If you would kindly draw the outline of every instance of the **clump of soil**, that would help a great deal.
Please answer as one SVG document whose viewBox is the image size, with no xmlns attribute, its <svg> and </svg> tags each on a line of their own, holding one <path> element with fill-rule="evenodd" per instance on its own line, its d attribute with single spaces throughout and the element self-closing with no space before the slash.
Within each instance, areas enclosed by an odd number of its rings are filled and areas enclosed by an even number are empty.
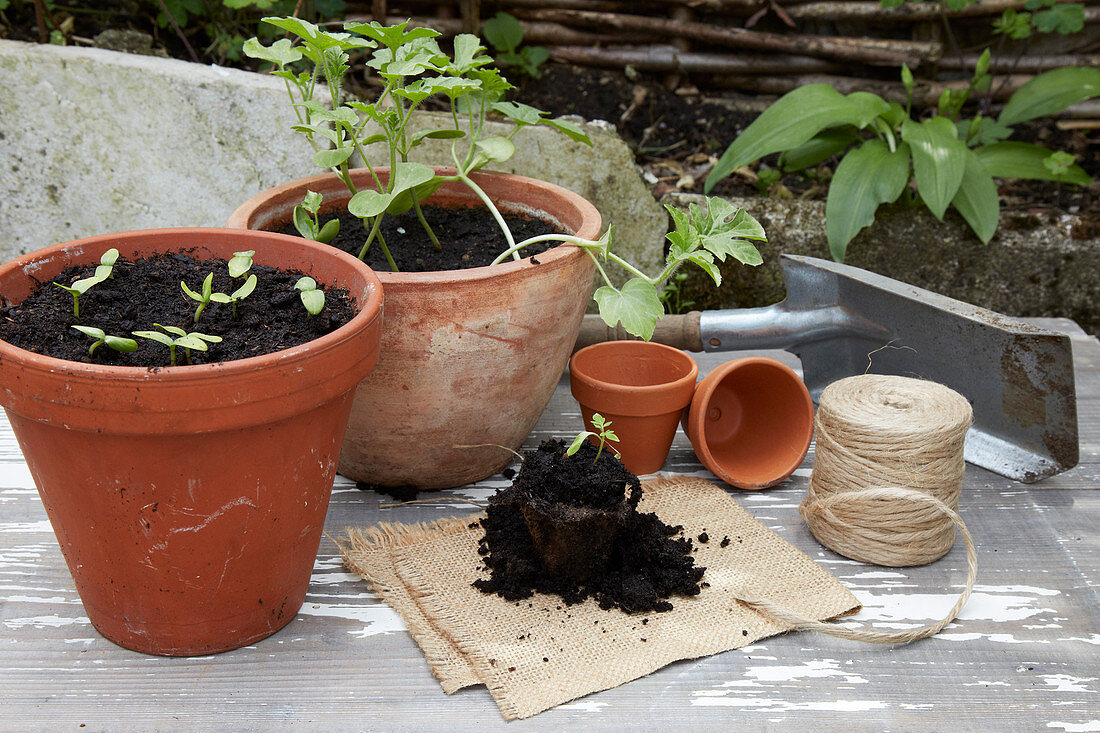
<svg viewBox="0 0 1100 733">
<path fill-rule="evenodd" d="M 665 525 L 655 514 L 636 511 L 643 492 L 639 481 L 606 449 L 597 457 L 597 447 L 586 442 L 574 456 L 566 457 L 564 441 L 544 441 L 536 451 L 528 452 L 512 486 L 493 495 L 481 525 L 485 532 L 478 549 L 491 576 L 473 584 L 484 593 L 495 593 L 510 601 L 526 598 L 536 592 L 559 595 L 569 605 L 594 597 L 603 609 L 618 608 L 629 613 L 669 611 L 673 608 L 669 597 L 698 595 L 705 568 L 693 565 L 691 539 L 680 537 L 683 527 Z M 577 513 L 594 513 L 614 519 L 609 534 L 609 548 L 599 567 L 583 569 L 588 572 L 555 572 L 547 567 L 547 558 L 538 550 L 527 515 L 533 510 L 559 517 Z"/>
<path fill-rule="evenodd" d="M 422 206 L 423 214 L 443 247 L 437 251 L 413 211 L 384 217 L 380 230 L 400 271 L 413 272 L 457 270 L 490 265 L 497 256 L 508 248 L 504 235 L 491 213 L 486 208 Z M 362 220 L 344 210 L 319 217 L 323 223 L 334 217 L 340 219 L 340 232 L 329 244 L 358 257 L 368 234 Z M 534 218 L 505 214 L 504 218 L 516 242 L 539 235 L 564 233 L 550 222 Z M 364 261 L 373 269 L 380 271 L 392 270 L 377 239 L 371 246 Z M 520 252 L 521 257 L 529 257 L 544 252 L 557 244 L 553 241 L 529 245 Z M 292 223 L 287 223 L 281 231 L 293 235 L 299 234 Z"/>
<path fill-rule="evenodd" d="M 223 338 L 222 342 L 209 344 L 206 352 L 191 350 L 190 359 L 193 364 L 220 362 L 257 356 L 288 348 L 322 337 L 350 321 L 356 312 L 346 290 L 325 287 L 325 307 L 316 317 L 307 312 L 294 285 L 304 273 L 294 270 L 283 271 L 254 263 L 248 274 L 257 275 L 256 289 L 238 304 L 235 318 L 230 304 L 209 303 L 197 324 L 193 319 L 198 303 L 185 295 L 180 286 L 181 280 L 198 293 L 205 277 L 213 271 L 213 292 L 233 293 L 248 277 L 230 278 L 224 259 L 197 260 L 184 253 L 167 253 L 131 261 L 120 257 L 114 266 L 113 277 L 92 287 L 79 298 L 79 316 L 74 316 L 72 295 L 47 281 L 19 305 L 0 300 L 0 340 L 35 353 L 71 361 L 137 367 L 162 367 L 170 364 L 167 346 L 131 335 L 133 331 L 156 331 L 155 323 Z M 134 339 L 139 345 L 135 352 L 121 353 L 101 344 L 90 357 L 87 351 L 95 340 L 73 329 L 73 325 L 96 327 L 110 335 Z M 67 285 L 94 273 L 95 265 L 71 266 L 51 281 Z M 183 348 L 177 347 L 177 365 L 187 364 Z"/>
</svg>

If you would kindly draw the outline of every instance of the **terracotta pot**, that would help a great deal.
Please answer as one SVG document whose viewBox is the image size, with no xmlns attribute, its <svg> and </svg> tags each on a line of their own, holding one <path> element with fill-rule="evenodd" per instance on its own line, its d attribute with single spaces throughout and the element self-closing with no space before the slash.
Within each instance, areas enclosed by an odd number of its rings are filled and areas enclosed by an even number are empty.
<svg viewBox="0 0 1100 733">
<path fill-rule="evenodd" d="M 716 476 L 734 486 L 746 489 L 763 489 L 786 479 L 800 464 L 808 450 L 813 433 L 814 408 L 809 392 L 799 376 L 783 363 L 763 357 L 752 357 L 727 362 L 711 371 L 696 387 L 690 410 L 684 417 L 684 426 L 698 458 Z"/>
<path fill-rule="evenodd" d="M 412 485 L 424 489 L 456 487 L 491 476 L 512 460 L 511 454 L 488 443 L 518 449 L 541 415 L 570 356 L 591 291 L 595 265 L 581 249 L 565 244 L 532 258 L 458 271 L 410 273 L 377 272 L 386 293 L 386 317 L 378 366 L 358 388 L 339 466 L 340 473 L 354 480 L 382 485 Z M 575 193 L 549 183 L 507 174 L 483 173 L 473 176 L 502 211 L 550 218 L 581 238 L 598 238 L 602 222 L 596 208 Z M 230 216 L 230 227 L 281 230 L 308 189 L 324 195 L 322 215 L 345 207 L 349 192 L 334 175 L 323 175 L 290 182 L 253 197 Z M 447 183 L 427 203 L 476 207 L 481 202 L 461 183 Z M 357 188 L 374 186 L 364 169 L 351 172 Z M 389 171 L 377 168 L 385 181 Z"/>
<path fill-rule="evenodd" d="M 352 322 L 317 340 L 272 354 L 230 362 L 152 369 L 84 364 L 38 355 L 0 341 L 0 398 L 21 447 L 90 621 L 103 636 L 124 647 L 153 654 L 196 655 L 233 649 L 264 638 L 290 622 L 302 604 L 316 556 L 353 389 L 374 364 L 381 331 L 382 288 L 368 267 L 349 255 L 282 235 L 217 229 L 172 229 L 129 232 L 83 239 L 43 249 L 0 266 L 0 290 L 8 302 L 22 302 L 41 281 L 52 278 L 70 264 L 93 263 L 112 246 L 128 258 L 186 248 L 200 257 L 231 257 L 234 251 L 254 249 L 256 263 L 307 272 L 323 285 L 346 287 L 360 308 Z"/>
<path fill-rule="evenodd" d="M 639 341 L 614 341 L 594 344 L 575 353 L 570 362 L 570 381 L 572 394 L 580 404 L 586 429 L 593 430 L 592 415 L 597 412 L 613 422 L 611 429 L 621 440 L 611 444 L 628 470 L 637 475 L 655 472 L 663 466 L 669 452 L 682 411 L 691 400 L 698 368 L 694 360 L 682 351 L 664 345 Z"/>
</svg>

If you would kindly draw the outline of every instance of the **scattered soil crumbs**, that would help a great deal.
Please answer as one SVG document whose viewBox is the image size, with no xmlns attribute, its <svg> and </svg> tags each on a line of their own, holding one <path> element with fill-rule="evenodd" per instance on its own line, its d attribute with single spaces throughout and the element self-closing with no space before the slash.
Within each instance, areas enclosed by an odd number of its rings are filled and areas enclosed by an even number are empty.
<svg viewBox="0 0 1100 733">
<path fill-rule="evenodd" d="M 443 248 L 437 251 L 412 210 L 401 215 L 384 217 L 381 229 L 386 245 L 401 272 L 445 271 L 487 266 L 508 247 L 502 229 L 487 209 L 422 206 L 424 216 Z M 339 212 L 340 232 L 330 245 L 358 256 L 368 234 L 362 220 L 344 210 Z M 516 242 L 539 235 L 563 233 L 557 226 L 543 220 L 506 214 L 504 218 Z M 368 251 L 365 261 L 375 271 L 388 271 L 392 270 L 377 239 Z M 552 242 L 532 244 L 520 252 L 523 258 L 544 252 L 558 243 Z M 287 223 L 281 231 L 293 235 L 299 234 L 292 223 Z M 338 213 L 320 215 L 322 225 Z"/>
<path fill-rule="evenodd" d="M 566 457 L 563 441 L 545 441 L 537 450 L 527 453 L 523 464 L 511 487 L 500 491 L 490 499 L 486 517 L 480 522 L 485 531 L 479 548 L 491 577 L 474 582 L 477 589 L 513 600 L 530 597 L 535 592 L 559 595 L 569 605 L 594 597 L 603 609 L 618 608 L 629 613 L 668 611 L 674 607 L 667 599 L 674 595 L 698 595 L 705 568 L 695 566 L 691 557 L 692 540 L 676 537 L 684 528 L 664 524 L 655 514 L 636 511 L 642 492 L 639 480 L 606 450 L 596 460 L 597 448 L 586 442 L 574 456 Z M 545 571 L 524 517 L 523 508 L 548 502 L 593 509 L 613 510 L 624 505 L 606 566 L 583 583 Z"/>
<path fill-rule="evenodd" d="M 198 293 L 206 276 L 213 271 L 213 292 L 231 293 L 244 284 L 247 276 L 231 279 L 224 259 L 196 260 L 184 253 L 168 253 L 132 261 L 120 257 L 114 267 L 112 278 L 96 285 L 79 297 L 79 316 L 73 316 L 73 296 L 48 282 L 17 306 L 0 300 L 0 339 L 38 354 L 79 362 L 153 368 L 170 366 L 168 347 L 131 334 L 134 330 L 156 331 L 155 323 L 223 338 L 222 342 L 209 344 L 207 352 L 192 350 L 189 358 L 195 364 L 219 362 L 258 356 L 288 348 L 322 337 L 350 321 L 356 312 L 345 289 L 326 288 L 325 308 L 316 316 L 309 315 L 293 285 L 304 273 L 297 271 L 282 271 L 256 264 L 248 272 L 257 276 L 256 289 L 238 304 L 235 318 L 230 304 L 209 303 L 197 324 L 193 319 L 198 303 L 182 293 L 181 280 Z M 139 344 L 136 351 L 123 354 L 101 344 L 90 357 L 87 351 L 95 340 L 73 329 L 73 325 L 96 327 L 113 336 L 132 338 Z M 95 265 L 69 267 L 53 281 L 67 285 L 94 274 Z M 177 347 L 177 365 L 187 364 L 183 348 Z"/>
<path fill-rule="evenodd" d="M 399 502 L 403 502 L 415 500 L 418 496 L 419 490 L 416 486 L 411 485 L 391 486 L 380 485 L 366 482 L 356 482 L 356 488 L 361 491 L 370 491 L 388 496 Z"/>
</svg>

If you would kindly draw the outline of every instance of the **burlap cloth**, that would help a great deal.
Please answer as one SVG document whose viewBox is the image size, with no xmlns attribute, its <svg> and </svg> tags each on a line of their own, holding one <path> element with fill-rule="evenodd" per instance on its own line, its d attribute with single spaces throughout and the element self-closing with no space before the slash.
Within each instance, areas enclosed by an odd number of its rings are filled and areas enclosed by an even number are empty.
<svg viewBox="0 0 1100 733">
<path fill-rule="evenodd" d="M 666 524 L 681 524 L 697 546 L 696 564 L 706 567 L 703 592 L 691 598 L 673 597 L 671 612 L 629 615 L 617 610 L 602 610 L 594 600 L 568 607 L 555 596 L 538 595 L 515 603 L 470 587 L 482 574 L 477 547 L 483 530 L 471 526 L 482 514 L 442 520 L 428 525 L 383 524 L 367 529 L 349 528 L 343 556 L 348 567 L 363 576 L 402 617 L 447 695 L 476 683 L 486 685 L 506 719 L 525 718 L 562 703 L 636 679 L 677 660 L 691 659 L 741 647 L 792 628 L 737 603 L 738 592 L 763 597 L 805 616 L 823 620 L 859 612 L 857 599 L 838 581 L 801 552 L 751 517 L 725 490 L 698 478 L 678 476 L 646 480 L 639 511 L 655 512 Z M 706 544 L 695 539 L 705 530 L 710 539 Z"/>
</svg>

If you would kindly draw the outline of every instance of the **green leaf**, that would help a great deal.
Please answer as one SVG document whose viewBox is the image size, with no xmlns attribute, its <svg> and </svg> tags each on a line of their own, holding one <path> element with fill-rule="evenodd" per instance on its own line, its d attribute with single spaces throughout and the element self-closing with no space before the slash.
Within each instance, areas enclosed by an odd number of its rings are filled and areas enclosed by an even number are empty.
<svg viewBox="0 0 1100 733">
<path fill-rule="evenodd" d="M 490 105 L 491 109 L 511 119 L 521 125 L 530 125 L 537 124 L 546 113 L 528 105 L 524 104 L 507 101 L 497 102 Z"/>
<path fill-rule="evenodd" d="M 863 128 L 868 122 L 869 104 L 864 97 L 845 97 L 828 84 L 809 84 L 789 92 L 775 102 L 741 133 L 723 154 L 706 180 L 705 189 L 708 193 L 714 185 L 734 170 L 772 153 L 793 149 L 805 143 L 822 130 L 848 124 Z"/>
<path fill-rule="evenodd" d="M 202 288 L 202 292 L 204 299 L 208 299 L 212 291 L 213 271 L 206 276 L 203 282 Z"/>
<path fill-rule="evenodd" d="M 354 152 L 354 148 L 349 147 L 317 151 L 314 156 L 314 164 L 319 167 L 325 168 L 338 167 L 348 160 Z"/>
<path fill-rule="evenodd" d="M 72 328 L 90 337 L 97 339 L 104 339 L 106 335 L 104 331 L 100 328 L 77 325 L 73 325 Z"/>
<path fill-rule="evenodd" d="M 119 250 L 115 248 L 110 248 L 101 257 L 100 261 L 102 265 L 113 266 L 116 262 L 119 256 Z"/>
<path fill-rule="evenodd" d="M 903 85 L 908 95 L 912 95 L 915 85 L 915 80 L 912 72 L 907 65 L 903 63 L 901 71 L 901 77 Z"/>
<path fill-rule="evenodd" d="M 365 189 L 352 196 L 347 205 L 349 213 L 362 219 L 374 217 L 384 213 L 394 197 L 387 193 L 384 194 L 372 189 Z"/>
<path fill-rule="evenodd" d="M 1060 181 L 1085 186 L 1092 182 L 1092 178 L 1078 165 L 1071 165 L 1061 179 L 1044 165 L 1044 160 L 1053 152 L 1041 146 L 1021 142 L 1006 141 L 976 148 L 974 152 L 991 175 L 998 178 L 1018 178 L 1040 180 Z"/>
<path fill-rule="evenodd" d="M 567 457 L 575 455 L 580 448 L 582 446 L 589 436 L 596 437 L 600 437 L 595 433 L 587 431 L 583 431 L 575 437 L 565 454 Z"/>
<path fill-rule="evenodd" d="M 762 227 L 754 218 L 742 209 L 735 208 L 728 200 L 717 197 L 708 197 L 706 215 L 702 214 L 696 205 L 690 206 L 687 221 L 681 215 L 673 214 L 677 233 L 682 234 L 681 243 L 687 250 L 700 246 L 723 261 L 728 256 L 732 256 L 741 263 L 755 266 L 762 263 L 762 258 L 755 246 L 745 240 L 750 239 L 766 241 L 766 236 Z M 669 241 L 675 241 L 670 234 Z"/>
<path fill-rule="evenodd" d="M 515 146 L 513 142 L 506 137 L 491 137 L 476 141 L 475 145 L 488 160 L 498 162 L 502 162 L 507 160 L 513 156 L 515 152 Z"/>
<path fill-rule="evenodd" d="M 904 142 L 893 153 L 883 140 L 872 139 L 850 152 L 841 160 L 831 182 L 826 203 L 826 231 L 831 254 L 836 261 L 843 262 L 847 246 L 859 231 L 873 222 L 876 210 L 881 204 L 896 201 L 909 181 L 909 147 Z"/>
<path fill-rule="evenodd" d="M 964 176 L 952 203 L 964 218 L 983 243 L 988 243 L 997 229 L 999 217 L 999 202 L 997 188 L 988 170 L 973 150 L 967 150 Z"/>
<path fill-rule="evenodd" d="M 193 332 L 189 335 L 203 340 L 207 342 L 213 343 L 217 343 L 223 341 L 222 337 L 218 336 L 204 334 L 199 332 Z"/>
<path fill-rule="evenodd" d="M 1010 126 L 1038 117 L 1055 114 L 1074 104 L 1100 95 L 1100 68 L 1080 67 L 1067 67 L 1043 73 L 1026 83 L 1012 95 L 998 118 L 999 123 Z"/>
<path fill-rule="evenodd" d="M 156 331 L 133 331 L 131 335 L 155 341 L 167 346 L 170 346 L 174 344 L 174 340 L 169 336 L 163 333 Z"/>
<path fill-rule="evenodd" d="M 685 257 L 685 261 L 693 263 L 710 275 L 716 286 L 721 286 L 721 274 L 714 262 L 714 255 L 705 250 L 698 250 L 689 254 Z"/>
<path fill-rule="evenodd" d="M 847 99 L 856 107 L 859 113 L 858 121 L 854 124 L 861 129 L 872 122 L 875 118 L 887 114 L 890 109 L 890 104 L 877 95 L 869 92 L 857 91 L 847 95 Z"/>
<path fill-rule="evenodd" d="M 454 39 L 454 50 L 455 54 L 453 65 L 455 70 L 461 75 L 481 66 L 492 63 L 492 59 L 487 56 L 479 55 L 486 50 L 480 43 L 479 37 L 469 34 L 458 34 Z"/>
<path fill-rule="evenodd" d="M 202 351 L 207 351 L 208 347 L 206 342 L 195 334 L 187 334 L 174 340 L 174 345 L 188 349 Z"/>
<path fill-rule="evenodd" d="M 805 143 L 793 149 L 785 151 L 780 155 L 779 164 L 784 171 L 791 172 L 805 169 L 816 165 L 841 152 L 861 139 L 854 127 L 846 126 L 822 131 Z"/>
<path fill-rule="evenodd" d="M 560 117 L 551 119 L 545 118 L 540 118 L 539 122 L 552 127 L 558 130 L 574 141 L 583 143 L 591 147 L 592 143 L 590 138 L 579 125 L 569 120 Z"/>
<path fill-rule="evenodd" d="M 377 21 L 372 21 L 368 24 L 360 23 L 345 23 L 345 29 L 365 36 L 390 48 L 396 48 L 402 45 L 421 39 L 427 39 L 438 37 L 440 33 L 430 28 L 419 27 L 406 31 L 409 20 L 392 26 L 383 26 Z"/>
<path fill-rule="evenodd" d="M 498 11 L 494 17 L 484 22 L 482 30 L 487 41 L 500 51 L 512 51 L 519 47 L 522 43 L 524 35 L 521 23 L 513 16 L 507 13 Z"/>
<path fill-rule="evenodd" d="M 312 240 L 316 239 L 315 223 L 303 206 L 294 206 L 292 217 L 293 224 L 300 235 L 304 238 Z"/>
<path fill-rule="evenodd" d="M 257 38 L 253 37 L 244 42 L 242 49 L 246 56 L 273 63 L 280 67 L 299 61 L 302 57 L 302 53 L 293 47 L 292 42 L 288 39 L 280 39 L 268 47 L 264 47 Z"/>
<path fill-rule="evenodd" d="M 396 164 L 391 170 L 391 176 L 387 187 L 391 197 L 399 193 L 416 187 L 429 182 L 436 176 L 433 169 L 426 165 L 418 163 L 402 162 Z"/>
<path fill-rule="evenodd" d="M 1083 29 L 1085 21 L 1085 12 L 1084 5 L 1079 3 L 1059 3 L 1046 10 L 1035 13 L 1032 20 L 1035 29 L 1042 33 L 1051 33 L 1056 32 L 1063 35 L 1067 35 L 1079 32 Z"/>
<path fill-rule="evenodd" d="M 315 241 L 327 244 L 331 242 L 339 233 L 340 227 L 340 223 L 339 219 L 334 218 L 325 223 L 322 227 L 320 231 L 316 236 Z"/>
<path fill-rule="evenodd" d="M 957 139 L 955 126 L 948 118 L 937 116 L 919 123 L 908 120 L 902 124 L 902 137 L 910 146 L 913 158 L 913 168 L 919 194 L 932 213 L 941 221 L 948 205 L 956 194 L 964 173 L 967 148 L 963 142 Z"/>
<path fill-rule="evenodd" d="M 190 298 L 198 302 L 202 302 L 204 299 L 203 295 L 191 290 L 183 280 L 180 283 L 181 288 L 186 295 Z"/>
<path fill-rule="evenodd" d="M 138 346 L 136 341 L 132 339 L 117 336 L 105 335 L 104 338 L 106 345 L 112 349 L 119 352 L 131 352 L 136 351 Z"/>
<path fill-rule="evenodd" d="M 467 134 L 464 131 L 455 129 L 437 129 L 433 130 L 421 131 L 410 136 L 409 141 L 410 148 L 418 144 L 424 139 L 455 139 L 463 137 Z"/>
<path fill-rule="evenodd" d="M 185 335 L 187 332 L 183 329 L 178 327 L 172 326 L 165 326 L 158 323 L 154 323 L 154 326 L 163 330 L 169 333 L 179 336 Z"/>
<path fill-rule="evenodd" d="M 253 292 L 257 284 L 257 278 L 255 274 L 251 274 L 247 279 L 243 285 L 231 294 L 231 298 L 234 300 L 240 300 L 245 298 Z"/>
<path fill-rule="evenodd" d="M 231 277 L 235 278 L 239 277 L 249 270 L 253 264 L 252 259 L 255 254 L 254 250 L 234 252 L 233 256 L 228 262 L 228 270 Z M 317 198 L 317 205 L 320 205 L 320 194 L 314 194 Z M 305 199 L 309 201 L 309 193 Z"/>
<path fill-rule="evenodd" d="M 301 301 L 308 312 L 312 315 L 317 315 L 324 309 L 325 296 L 324 292 L 320 290 L 305 290 L 300 293 Z"/>
<path fill-rule="evenodd" d="M 317 282 L 311 277 L 307 276 L 303 276 L 295 283 L 294 288 L 303 291 L 308 291 L 317 289 Z"/>
<path fill-rule="evenodd" d="M 376 44 L 366 39 L 354 37 L 347 33 L 334 33 L 322 30 L 314 24 L 295 17 L 264 17 L 263 21 L 299 37 L 307 44 L 317 50 L 336 49 L 347 50 L 355 48 L 373 48 Z"/>
<path fill-rule="evenodd" d="M 626 331 L 647 341 L 652 338 L 656 322 L 664 313 L 663 305 L 657 296 L 655 287 L 645 279 L 633 278 L 625 283 L 621 290 L 608 285 L 602 286 L 592 295 L 598 306 L 601 317 L 606 324 L 612 327 L 621 322 Z"/>
</svg>

